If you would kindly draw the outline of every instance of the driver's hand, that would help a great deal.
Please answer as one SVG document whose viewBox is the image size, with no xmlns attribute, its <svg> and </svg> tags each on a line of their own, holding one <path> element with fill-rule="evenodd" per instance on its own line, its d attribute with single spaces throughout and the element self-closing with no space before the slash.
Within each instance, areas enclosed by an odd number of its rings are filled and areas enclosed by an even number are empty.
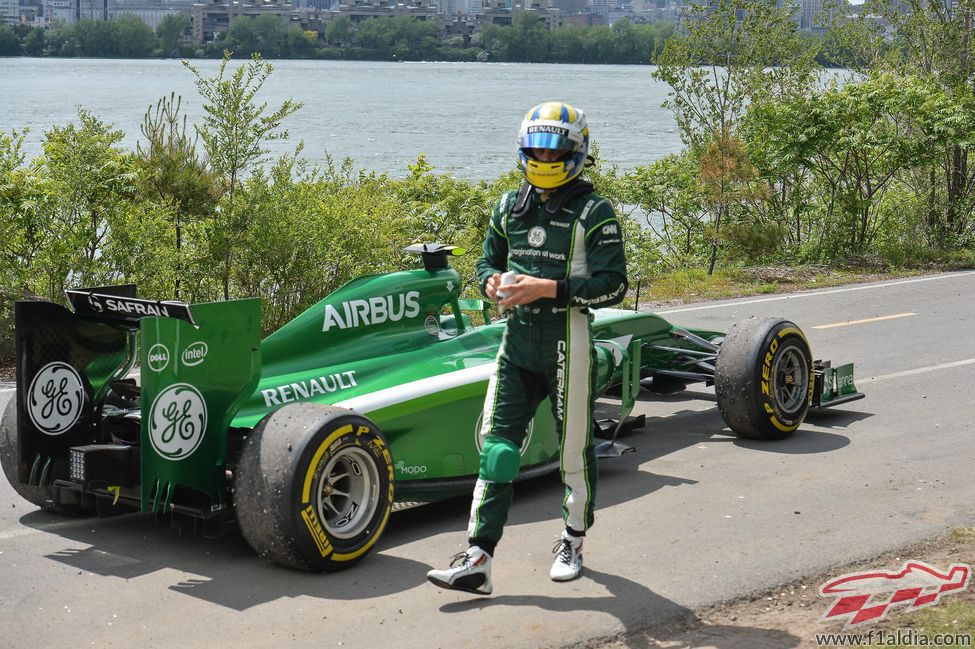
<svg viewBox="0 0 975 649">
<path fill-rule="evenodd" d="M 497 291 L 501 280 L 501 276 L 498 272 L 489 277 L 485 285 L 485 293 L 490 300 L 497 300 Z"/>
<path fill-rule="evenodd" d="M 518 274 L 516 283 L 503 286 L 505 297 L 498 302 L 499 306 L 504 309 L 519 305 L 529 304 L 541 298 L 556 298 L 557 286 L 556 280 L 539 278 L 528 275 Z"/>
</svg>

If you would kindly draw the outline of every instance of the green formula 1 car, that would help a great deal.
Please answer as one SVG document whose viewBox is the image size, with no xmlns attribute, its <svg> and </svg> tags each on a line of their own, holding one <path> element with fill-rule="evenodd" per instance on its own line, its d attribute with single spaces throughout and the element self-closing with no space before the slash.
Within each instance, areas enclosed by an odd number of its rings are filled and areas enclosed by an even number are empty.
<svg viewBox="0 0 975 649">
<path fill-rule="evenodd" d="M 462 280 L 447 263 L 452 247 L 426 243 L 407 249 L 422 256 L 425 268 L 359 278 L 342 287 L 269 336 L 261 340 L 261 304 L 255 299 L 192 305 L 136 299 L 134 285 L 68 291 L 71 310 L 47 301 L 16 304 L 17 390 L 0 423 L 0 457 L 5 475 L 19 494 L 36 505 L 67 513 L 155 512 L 195 517 L 211 532 L 236 523 L 254 550 L 282 565 L 313 571 L 341 569 L 361 559 L 382 535 L 393 507 L 432 501 L 470 489 L 478 471 L 481 409 L 505 323 L 491 322 L 483 302 L 459 299 Z M 731 429 L 743 438 L 782 439 L 800 426 L 810 407 L 830 406 L 862 397 L 853 384 L 853 364 L 835 368 L 813 360 L 805 335 L 793 323 L 775 319 L 747 320 L 727 334 L 677 327 L 653 313 L 607 309 L 594 312 L 597 362 L 596 391 L 621 390 L 619 420 L 600 423 L 599 457 L 613 457 L 629 449 L 614 440 L 621 427 L 641 425 L 629 415 L 640 387 L 665 393 L 696 381 L 715 385 L 720 412 Z M 558 469 L 558 442 L 550 407 L 541 405 L 522 448 L 522 479 Z"/>
</svg>

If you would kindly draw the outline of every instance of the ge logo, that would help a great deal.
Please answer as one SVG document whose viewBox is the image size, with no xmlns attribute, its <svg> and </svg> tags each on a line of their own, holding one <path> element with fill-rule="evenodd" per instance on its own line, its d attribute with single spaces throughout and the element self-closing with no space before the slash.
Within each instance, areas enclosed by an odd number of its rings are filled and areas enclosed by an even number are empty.
<svg viewBox="0 0 975 649">
<path fill-rule="evenodd" d="M 195 451 L 202 441 L 207 423 L 207 410 L 205 401 L 197 389 L 188 384 L 180 383 L 171 385 L 158 394 L 149 410 L 148 433 L 152 445 L 159 455 L 170 460 L 179 460 L 187 457 Z"/>
<path fill-rule="evenodd" d="M 475 445 L 478 452 L 482 450 L 487 430 L 482 430 L 483 424 L 483 410 L 477 420 L 475 428 Z M 528 424 L 525 438 L 520 448 L 520 453 L 523 456 L 529 445 L 532 437 L 534 422 L 533 418 Z"/>
<path fill-rule="evenodd" d="M 59 435 L 73 427 L 80 417 L 85 399 L 85 391 L 81 377 L 74 368 L 64 362 L 53 362 L 46 365 L 34 376 L 27 393 L 28 400 L 27 407 L 28 415 L 33 425 L 44 434 Z"/>
<path fill-rule="evenodd" d="M 540 226 L 535 226 L 530 229 L 528 233 L 528 241 L 529 245 L 536 248 L 540 247 L 545 243 L 546 237 L 546 231 Z"/>
</svg>

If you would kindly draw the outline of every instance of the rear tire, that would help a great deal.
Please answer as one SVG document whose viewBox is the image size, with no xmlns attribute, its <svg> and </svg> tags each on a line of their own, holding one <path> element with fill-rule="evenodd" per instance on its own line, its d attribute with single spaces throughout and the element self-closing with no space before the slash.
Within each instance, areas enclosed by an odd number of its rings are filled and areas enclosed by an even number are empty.
<svg viewBox="0 0 975 649">
<path fill-rule="evenodd" d="M 18 435 L 17 398 L 15 394 L 8 404 L 0 421 L 0 462 L 4 475 L 17 493 L 32 504 L 47 509 L 55 509 L 49 489 L 42 487 L 23 484 L 19 480 L 19 462 Z"/>
<path fill-rule="evenodd" d="M 247 438 L 242 449 L 235 487 L 238 522 L 244 537 L 255 551 L 274 562 L 287 567 L 316 572 L 342 570 L 361 560 L 373 546 L 384 530 L 392 508 L 394 484 L 394 468 L 389 448 L 377 427 L 365 417 L 345 409 L 315 404 L 293 404 L 279 409 L 265 417 Z"/>
<path fill-rule="evenodd" d="M 750 319 L 736 323 L 721 345 L 716 365 L 715 386 L 719 410 L 725 422 L 741 438 L 772 440 L 786 438 L 802 424 L 812 401 L 814 380 L 814 369 L 811 351 L 805 336 L 793 322 L 776 318 Z"/>
<path fill-rule="evenodd" d="M 53 487 L 22 484 L 18 478 L 20 457 L 18 445 L 18 418 L 16 396 L 8 403 L 0 423 L 0 464 L 9 483 L 19 495 L 32 504 L 55 513 L 67 516 L 79 517 L 92 516 L 95 512 L 92 507 L 85 508 L 79 503 L 59 503 L 55 501 Z"/>
</svg>

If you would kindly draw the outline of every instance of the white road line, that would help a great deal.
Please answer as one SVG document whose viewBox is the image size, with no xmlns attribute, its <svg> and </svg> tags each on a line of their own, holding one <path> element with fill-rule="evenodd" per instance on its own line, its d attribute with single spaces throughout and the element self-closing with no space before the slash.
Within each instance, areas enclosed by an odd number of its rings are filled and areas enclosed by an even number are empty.
<svg viewBox="0 0 975 649">
<path fill-rule="evenodd" d="M 849 292 L 877 289 L 916 283 L 935 281 L 960 277 L 975 277 L 975 272 L 969 271 L 949 274 L 902 280 L 897 280 L 884 283 L 799 293 L 725 303 L 686 307 L 663 311 L 654 311 L 659 315 L 731 307 L 770 302 L 805 298 Z"/>
<path fill-rule="evenodd" d="M 903 313 L 849 321 L 813 326 L 812 329 L 825 329 L 872 323 L 876 322 L 913 316 L 917 315 L 916 311 Z"/>
<path fill-rule="evenodd" d="M 975 358 L 971 358 L 962 360 L 908 370 L 857 380 L 857 383 L 861 384 L 911 376 L 918 374 L 968 365 L 975 364 Z"/>
</svg>

